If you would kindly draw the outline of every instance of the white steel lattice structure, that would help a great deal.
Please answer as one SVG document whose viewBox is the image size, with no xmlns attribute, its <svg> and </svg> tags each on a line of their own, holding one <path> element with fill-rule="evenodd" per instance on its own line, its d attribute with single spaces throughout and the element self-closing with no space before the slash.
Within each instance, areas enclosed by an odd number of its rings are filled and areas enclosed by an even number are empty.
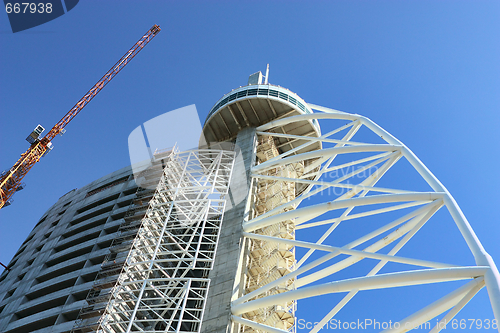
<svg viewBox="0 0 500 333">
<path fill-rule="evenodd" d="M 104 293 L 110 294 L 98 328 L 94 326 L 93 331 L 108 332 L 128 332 L 132 331 L 151 332 L 198 332 L 203 315 L 209 285 L 208 272 L 212 267 L 225 206 L 225 199 L 235 154 L 230 151 L 196 150 L 179 153 L 174 151 L 167 160 L 163 174 L 135 239 L 117 283 Z"/>
<path fill-rule="evenodd" d="M 347 293 L 339 302 L 326 309 L 322 319 L 310 332 L 317 332 L 359 293 L 363 291 L 465 280 L 463 284 L 451 292 L 393 324 L 389 332 L 403 332 L 441 315 L 440 323 L 448 322 L 486 285 L 494 316 L 500 320 L 500 276 L 492 259 L 484 249 L 456 202 L 447 190 L 411 151 L 401 142 L 366 117 L 309 104 L 314 113 L 293 115 L 256 126 L 257 164 L 251 168 L 252 188 L 250 218 L 243 222 L 243 238 L 248 240 L 249 263 L 248 268 L 240 267 L 246 275 L 246 289 L 233 300 L 231 308 L 233 324 L 238 323 L 240 332 L 291 332 L 296 330 L 293 321 L 294 302 L 301 299 L 336 293 Z M 444 209 L 451 217 L 475 259 L 475 265 L 465 266 L 450 262 L 438 262 L 417 257 L 398 256 L 398 252 L 427 224 L 434 224 L 433 214 Z M 391 168 L 405 160 L 428 185 L 429 190 L 421 191 L 405 189 L 405 182 L 389 183 L 397 186 L 385 187 L 376 185 L 390 175 Z M 355 240 L 341 244 L 331 240 L 340 225 L 355 225 L 356 221 L 372 218 L 379 222 L 366 230 L 361 230 Z M 325 134 L 292 135 L 282 128 L 305 121 L 319 122 Z M 376 261 L 369 272 L 343 279 L 337 278 L 339 272 L 351 269 L 368 258 Z M 398 269 L 385 273 L 379 272 L 391 263 L 399 263 Z M 273 271 L 265 268 L 271 266 L 282 271 L 271 278 Z M 430 332 L 439 332 L 444 325 L 436 324 Z M 353 136 L 364 131 L 359 142 Z M 295 257 L 299 248 L 303 249 L 301 256 Z M 371 135 L 374 140 L 368 141 L 366 135 Z M 269 278 L 259 280 L 259 274 Z M 420 246 L 426 248 L 425 241 Z"/>
</svg>

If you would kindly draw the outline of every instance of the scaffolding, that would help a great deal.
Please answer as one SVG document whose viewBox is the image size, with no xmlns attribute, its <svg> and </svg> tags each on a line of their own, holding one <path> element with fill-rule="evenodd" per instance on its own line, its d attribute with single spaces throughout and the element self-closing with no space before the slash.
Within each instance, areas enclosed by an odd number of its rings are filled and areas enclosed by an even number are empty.
<svg viewBox="0 0 500 333">
<path fill-rule="evenodd" d="M 225 206 L 225 199 L 234 162 L 234 152 L 208 149 L 183 152 L 174 151 L 161 153 L 168 156 L 155 192 L 139 188 L 136 202 L 129 210 L 128 217 L 120 228 L 121 232 L 114 240 L 87 300 L 88 305 L 82 309 L 73 332 L 185 332 L 199 332 L 209 286 L 208 272 L 212 269 Z M 147 184 L 154 180 L 158 163 L 143 173 Z"/>
</svg>

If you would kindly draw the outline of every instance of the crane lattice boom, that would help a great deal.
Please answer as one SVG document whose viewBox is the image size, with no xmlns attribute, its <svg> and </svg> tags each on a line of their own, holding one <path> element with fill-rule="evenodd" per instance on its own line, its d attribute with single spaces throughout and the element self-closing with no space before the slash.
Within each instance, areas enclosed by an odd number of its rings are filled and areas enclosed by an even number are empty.
<svg viewBox="0 0 500 333">
<path fill-rule="evenodd" d="M 43 138 L 34 142 L 21 156 L 11 169 L 0 177 L 0 208 L 2 208 L 12 196 L 18 188 L 23 178 L 33 166 L 47 151 L 53 138 L 58 134 L 63 133 L 64 127 L 93 99 L 130 61 L 133 58 L 154 38 L 161 29 L 158 25 L 154 25 L 145 35 L 141 37 L 137 43 L 105 74 L 71 109 Z"/>
</svg>

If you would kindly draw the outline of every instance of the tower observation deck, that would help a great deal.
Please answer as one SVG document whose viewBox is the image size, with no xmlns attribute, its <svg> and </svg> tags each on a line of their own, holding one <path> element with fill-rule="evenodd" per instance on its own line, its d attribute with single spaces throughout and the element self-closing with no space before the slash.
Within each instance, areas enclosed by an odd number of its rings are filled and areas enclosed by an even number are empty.
<svg viewBox="0 0 500 333">
<path fill-rule="evenodd" d="M 208 114 L 198 149 L 181 152 L 175 148 L 154 155 L 152 166 L 137 177 L 129 168 L 121 170 L 65 195 L 44 214 L 0 278 L 0 331 L 8 333 L 37 332 L 104 332 L 108 333 L 131 332 L 254 333 L 317 332 L 343 314 L 345 307 L 355 308 L 357 318 L 376 318 L 372 312 L 387 308 L 392 322 L 388 332 L 401 332 L 433 324 L 436 333 L 454 318 L 483 287 L 488 296 L 481 299 L 496 319 L 500 319 L 500 276 L 493 260 L 483 247 L 458 205 L 445 187 L 404 144 L 366 117 L 310 104 L 288 89 L 262 81 L 262 73 L 250 75 L 248 85 L 232 90 L 217 101 Z M 435 227 L 442 238 L 437 243 L 429 239 Z M 449 251 L 471 255 L 450 258 Z M 440 223 L 445 217 L 451 221 L 444 230 Z"/>
<path fill-rule="evenodd" d="M 260 126 L 274 120 L 301 114 L 313 114 L 313 112 L 304 100 L 286 88 L 270 84 L 249 84 L 249 85 L 238 88 L 225 95 L 217 101 L 208 114 L 204 127 L 204 135 L 207 141 L 221 141 L 236 137 L 237 133 L 243 128 Z M 301 136 L 320 136 L 319 122 L 315 119 L 297 122 L 293 124 L 281 126 L 281 132 Z M 300 146 L 299 142 L 295 141 L 286 145 L 281 149 L 288 150 Z M 322 145 L 319 143 L 308 149 L 319 149 Z M 283 143 L 290 140 L 282 139 L 277 141 Z"/>
</svg>

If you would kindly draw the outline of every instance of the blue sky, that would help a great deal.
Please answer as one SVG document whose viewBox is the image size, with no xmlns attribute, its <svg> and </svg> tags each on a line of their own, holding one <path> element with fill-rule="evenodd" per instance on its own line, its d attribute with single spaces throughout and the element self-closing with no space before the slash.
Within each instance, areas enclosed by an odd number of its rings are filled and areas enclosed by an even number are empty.
<svg viewBox="0 0 500 333">
<path fill-rule="evenodd" d="M 6 13 L 0 16 L 0 110 L 1 114 L 0 149 L 0 169 L 8 169 L 29 146 L 25 139 L 38 123 L 50 129 L 116 61 L 154 24 L 160 24 L 162 31 L 66 128 L 68 133 L 53 140 L 54 150 L 31 170 L 24 180 L 28 187 L 14 196 L 14 204 L 0 211 L 0 262 L 7 264 L 43 213 L 65 193 L 129 164 L 127 138 L 132 130 L 146 121 L 168 111 L 195 103 L 202 123 L 215 102 L 225 93 L 246 83 L 249 75 L 270 65 L 269 82 L 289 88 L 308 102 L 367 116 L 405 143 L 428 167 L 454 196 L 488 252 L 500 263 L 498 212 L 500 179 L 498 175 L 500 129 L 500 3 L 496 1 L 419 1 L 245 1 L 241 2 L 219 1 L 82 1 L 70 12 L 46 24 L 15 34 L 11 32 Z M 478 309 L 469 315 L 492 316 L 491 310 L 478 304 Z M 481 297 L 488 298 L 484 289 Z"/>
</svg>

